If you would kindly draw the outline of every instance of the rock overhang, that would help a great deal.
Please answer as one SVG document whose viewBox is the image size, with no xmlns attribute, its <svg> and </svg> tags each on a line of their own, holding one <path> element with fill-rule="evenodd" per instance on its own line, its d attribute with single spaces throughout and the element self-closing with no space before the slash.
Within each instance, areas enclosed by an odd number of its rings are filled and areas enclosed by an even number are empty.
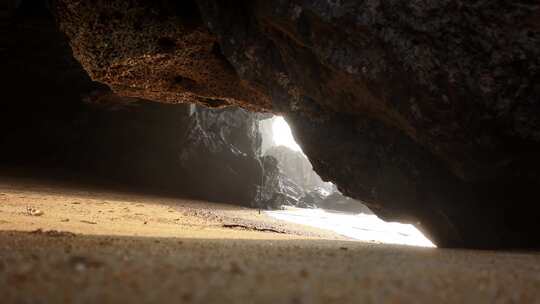
<svg viewBox="0 0 540 304">
<path fill-rule="evenodd" d="M 533 195 L 539 181 L 537 153 L 540 149 L 538 116 L 540 35 L 537 20 L 540 13 L 537 6 L 526 4 L 447 1 L 434 3 L 362 1 L 329 2 L 325 1 L 239 1 L 234 4 L 209 0 L 186 1 L 184 6 L 172 0 L 156 3 L 122 0 L 92 5 L 83 1 L 57 0 L 52 7 L 60 27 L 67 35 L 75 55 L 93 79 L 108 84 L 117 94 L 141 97 L 163 102 L 195 102 L 210 106 L 240 105 L 250 110 L 271 111 L 283 114 L 291 125 L 296 138 L 320 175 L 335 182 L 343 193 L 362 200 L 376 213 L 388 219 L 409 220 L 424 228 L 438 245 L 474 247 L 539 247 L 540 239 L 526 232 L 538 228 L 538 208 Z"/>
</svg>

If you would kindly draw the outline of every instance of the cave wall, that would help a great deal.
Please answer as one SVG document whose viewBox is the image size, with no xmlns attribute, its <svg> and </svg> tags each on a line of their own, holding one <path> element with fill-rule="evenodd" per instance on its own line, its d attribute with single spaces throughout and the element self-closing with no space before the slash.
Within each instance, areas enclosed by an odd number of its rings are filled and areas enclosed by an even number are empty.
<svg viewBox="0 0 540 304">
<path fill-rule="evenodd" d="M 538 153 L 539 39 L 539 7 L 529 2 L 453 1 L 436 2 L 400 1 L 245 1 L 235 6 L 219 1 L 197 1 L 210 30 L 217 35 L 223 52 L 242 78 L 264 85 L 273 102 L 274 109 L 284 113 L 299 143 L 320 175 L 335 182 L 345 194 L 365 201 L 372 211 L 384 218 L 410 221 L 425 230 L 439 246 L 491 247 L 539 245 L 539 238 L 527 232 L 537 228 L 539 208 L 535 198 L 535 190 L 538 184 L 538 163 L 534 156 Z"/>
<path fill-rule="evenodd" d="M 3 71 L 5 88 L 0 117 L 0 170 L 30 177 L 54 179 L 69 179 L 109 186 L 126 185 L 134 189 L 142 189 L 220 202 L 252 206 L 256 204 L 262 181 L 263 170 L 259 158 L 260 135 L 257 122 L 265 116 L 233 107 L 212 109 L 190 104 L 165 104 L 129 96 L 121 96 L 111 90 L 109 86 L 91 79 L 89 74 L 74 57 L 66 36 L 58 28 L 47 2 L 24 1 L 11 13 L 9 42 L 15 47 L 9 49 L 7 65 Z"/>
<path fill-rule="evenodd" d="M 93 80 L 108 84 L 116 94 L 170 103 L 191 101 L 211 106 L 238 105 L 250 110 L 271 111 L 284 115 L 300 145 L 321 177 L 335 182 L 343 193 L 366 202 L 370 209 L 383 218 L 413 222 L 439 245 L 487 248 L 540 246 L 540 236 L 528 232 L 540 229 L 540 208 L 535 199 L 539 183 L 537 155 L 540 149 L 539 121 L 540 7 L 533 1 L 334 1 L 312 0 L 246 1 L 231 2 L 214 0 L 148 2 L 133 0 L 121 0 L 93 3 L 83 1 L 57 0 L 50 3 L 58 25 L 67 36 L 74 55 Z"/>
<path fill-rule="evenodd" d="M 330 184 L 325 184 L 313 169 L 313 168 L 306 156 L 300 151 L 294 151 L 287 147 L 283 146 L 275 146 L 268 149 L 265 153 L 265 155 L 273 156 L 278 162 L 279 168 L 285 175 L 290 177 L 293 181 L 303 189 L 309 191 L 315 188 L 320 187 L 330 191 L 331 187 Z"/>
</svg>

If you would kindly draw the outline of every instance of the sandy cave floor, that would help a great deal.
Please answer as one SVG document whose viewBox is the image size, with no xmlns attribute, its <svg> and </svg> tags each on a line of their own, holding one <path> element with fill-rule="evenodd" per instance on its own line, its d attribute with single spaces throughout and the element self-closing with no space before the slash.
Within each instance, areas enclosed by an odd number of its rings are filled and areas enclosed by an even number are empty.
<svg viewBox="0 0 540 304">
<path fill-rule="evenodd" d="M 0 178 L 0 303 L 313 303 L 540 303 L 540 254 L 535 252 L 501 252 L 434 249 L 384 245 L 351 241 L 330 232 L 278 221 L 254 210 L 227 205 L 109 190 L 16 178 Z"/>
</svg>

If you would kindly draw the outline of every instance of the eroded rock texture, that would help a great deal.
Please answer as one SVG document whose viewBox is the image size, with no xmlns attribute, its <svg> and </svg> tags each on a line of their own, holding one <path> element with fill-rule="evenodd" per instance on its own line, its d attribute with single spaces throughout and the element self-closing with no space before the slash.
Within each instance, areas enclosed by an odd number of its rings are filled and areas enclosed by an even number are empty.
<svg viewBox="0 0 540 304">
<path fill-rule="evenodd" d="M 252 109 L 268 108 L 269 102 L 268 97 L 246 85 L 238 78 L 234 70 L 222 55 L 215 36 L 204 27 L 198 10 L 194 1 L 163 1 L 121 0 L 93 2 L 89 1 L 68 1 L 52 1 L 59 25 L 71 41 L 74 55 L 94 80 L 106 83 L 123 96 L 137 97 L 175 103 L 180 102 L 195 102 L 211 107 L 239 104 Z"/>
<path fill-rule="evenodd" d="M 252 110 L 270 110 L 284 114 L 304 151 L 321 177 L 335 182 L 343 193 L 366 202 L 370 209 L 384 218 L 411 221 L 426 231 L 438 245 L 476 247 L 540 247 L 540 236 L 532 231 L 540 230 L 540 207 L 537 202 L 540 130 L 538 100 L 540 93 L 540 7 L 535 1 L 416 1 L 342 0 L 217 1 L 213 0 L 152 2 L 131 0 L 92 3 L 83 1 L 59 0 L 52 6 L 59 24 L 68 36 L 75 55 L 93 79 L 107 83 L 119 94 L 169 102 L 194 101 L 213 106 L 236 103 Z"/>
<path fill-rule="evenodd" d="M 26 177 L 43 172 L 45 179 L 65 178 L 95 182 L 108 186 L 120 184 L 128 185 L 132 189 L 145 189 L 208 200 L 252 206 L 258 198 L 263 172 L 258 153 L 260 142 L 257 120 L 263 115 L 236 108 L 212 109 L 186 104 L 164 104 L 142 99 L 117 95 L 106 85 L 93 81 L 72 54 L 67 38 L 59 31 L 45 1 L 24 1 L 12 12 L 7 39 L 12 48 L 8 49 L 8 60 L 2 71 L 4 88 L 0 114 L 0 169 L 3 173 L 15 166 L 18 173 Z"/>
<path fill-rule="evenodd" d="M 540 39 L 539 30 L 540 11 L 538 5 L 530 1 L 309 1 L 245 1 L 234 6 L 224 2 L 200 0 L 199 4 L 205 21 L 212 32 L 216 33 L 222 50 L 241 77 L 257 85 L 263 85 L 273 101 L 273 108 L 286 114 L 298 140 L 317 171 L 323 178 L 333 180 L 345 194 L 363 200 L 377 214 L 386 218 L 412 221 L 427 231 L 437 244 L 444 246 L 496 247 L 503 246 L 539 246 L 540 236 L 528 232 L 539 228 L 539 209 L 535 196 L 538 180 L 538 162 L 534 156 L 538 151 L 538 115 Z"/>
</svg>

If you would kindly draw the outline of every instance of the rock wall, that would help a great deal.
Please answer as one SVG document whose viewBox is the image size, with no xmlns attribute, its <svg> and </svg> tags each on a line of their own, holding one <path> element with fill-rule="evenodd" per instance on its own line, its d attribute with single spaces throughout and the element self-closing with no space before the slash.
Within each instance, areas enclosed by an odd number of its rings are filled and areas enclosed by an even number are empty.
<svg viewBox="0 0 540 304">
<path fill-rule="evenodd" d="M 272 156 L 266 155 L 261 158 L 264 170 L 263 183 L 258 201 L 258 207 L 272 209 L 276 209 L 286 205 L 307 208 L 314 207 L 314 205 L 305 204 L 301 199 L 306 190 L 302 188 L 289 177 L 280 170 L 278 160 Z"/>
<path fill-rule="evenodd" d="M 192 101 L 213 106 L 236 104 L 252 110 L 271 111 L 284 115 L 300 145 L 321 177 L 334 182 L 344 194 L 365 201 L 371 210 L 383 218 L 412 222 L 427 233 L 440 246 L 487 248 L 516 247 L 540 247 L 540 235 L 529 232 L 540 230 L 540 208 L 536 201 L 536 190 L 539 185 L 540 132 L 538 98 L 540 94 L 540 7 L 532 1 L 403 1 L 355 0 L 333 1 L 318 0 L 240 1 L 231 2 L 212 0 L 154 2 L 131 0 L 119 0 L 95 3 L 67 0 L 56 0 L 51 6 L 59 25 L 69 38 L 75 56 L 93 79 L 109 84 L 117 94 L 166 102 Z"/>
<path fill-rule="evenodd" d="M 262 198 L 264 206 L 277 208 L 283 205 L 291 205 L 304 208 L 320 208 L 328 210 L 357 213 L 372 213 L 362 202 L 345 196 L 330 182 L 324 182 L 314 170 L 310 162 L 303 152 L 294 150 L 282 145 L 277 145 L 273 140 L 273 119 L 264 120 L 259 123 L 259 128 L 263 144 L 260 149 L 263 150 L 264 184 Z M 263 145 L 266 140 L 268 146 Z"/>
<path fill-rule="evenodd" d="M 208 200 L 251 206 L 256 204 L 263 173 L 259 157 L 260 135 L 258 131 L 258 120 L 266 116 L 235 108 L 212 109 L 186 104 L 165 104 L 132 97 L 119 96 L 106 85 L 91 80 L 79 62 L 74 59 L 66 38 L 59 30 L 45 3 L 24 1 L 15 11 L 10 24 L 8 41 L 17 48 L 9 48 L 3 79 L 5 87 L 0 118 L 0 167 L 19 166 L 21 174 L 30 175 L 43 170 L 46 178 L 74 178 L 106 184 L 126 184 L 137 189 L 148 189 Z"/>
<path fill-rule="evenodd" d="M 317 175 L 307 157 L 301 152 L 292 150 L 284 146 L 275 146 L 268 149 L 265 154 L 273 157 L 277 160 L 279 169 L 287 176 L 305 191 L 309 191 L 318 187 L 324 188 L 329 191 L 331 190 L 331 185 L 322 181 L 320 177 Z"/>
<path fill-rule="evenodd" d="M 258 127 L 258 115 L 238 108 L 213 110 L 196 107 L 191 115 L 184 135 L 178 143 L 177 149 L 180 168 L 176 168 L 177 175 L 186 177 L 187 188 L 194 195 L 213 201 L 218 201 L 236 204 L 240 203 L 247 206 L 260 206 L 259 197 L 259 191 L 263 184 L 263 178 L 264 172 L 259 153 L 261 137 Z M 168 165 L 174 165 L 174 160 L 170 159 Z M 166 145 L 168 140 L 164 140 L 161 144 Z"/>
<path fill-rule="evenodd" d="M 266 93 L 271 96 L 274 109 L 284 114 L 301 146 L 322 178 L 334 181 L 343 193 L 366 202 L 371 210 L 384 218 L 410 221 L 426 231 L 439 246 L 494 247 L 540 246 L 540 238 L 527 232 L 539 228 L 539 212 L 534 193 L 539 181 L 538 164 L 534 156 L 539 150 L 538 131 L 539 62 L 540 58 L 539 7 L 531 2 L 453 1 L 420 2 L 416 1 L 242 1 L 233 6 L 219 1 L 197 0 L 206 24 L 217 36 L 221 49 L 241 77 L 257 85 L 263 84 Z"/>
</svg>

